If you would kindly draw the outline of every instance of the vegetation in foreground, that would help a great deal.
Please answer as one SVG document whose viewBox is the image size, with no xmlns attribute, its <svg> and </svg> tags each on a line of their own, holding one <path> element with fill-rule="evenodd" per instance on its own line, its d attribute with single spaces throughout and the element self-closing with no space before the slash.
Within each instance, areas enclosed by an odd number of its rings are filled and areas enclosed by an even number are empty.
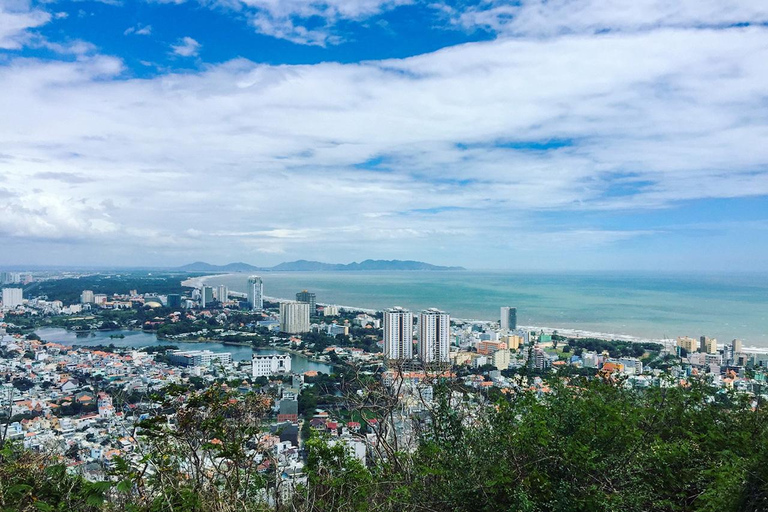
<svg viewBox="0 0 768 512">
<path fill-rule="evenodd" d="M 662 387 L 639 391 L 624 388 L 620 382 L 596 379 L 552 382 L 551 392 L 542 395 L 529 391 L 499 397 L 495 406 L 470 407 L 457 390 L 438 384 L 432 411 L 418 421 L 415 451 L 405 451 L 382 434 L 367 467 L 314 434 L 308 443 L 307 483 L 288 498 L 281 499 L 280 476 L 274 473 L 270 450 L 255 442 L 270 404 L 260 395 L 239 395 L 217 386 L 191 394 L 185 389 L 170 389 L 164 398 L 162 414 L 144 423 L 140 436 L 143 453 L 138 463 L 119 462 L 109 482 L 86 482 L 43 454 L 34 454 L 7 443 L 0 455 L 0 506 L 3 510 L 168 511 L 415 511 L 759 511 L 768 510 L 768 423 L 764 405 L 747 396 L 718 392 L 694 380 L 684 386 Z M 374 400 L 380 419 L 394 401 Z M 173 428 L 169 425 L 167 412 L 176 412 Z"/>
</svg>

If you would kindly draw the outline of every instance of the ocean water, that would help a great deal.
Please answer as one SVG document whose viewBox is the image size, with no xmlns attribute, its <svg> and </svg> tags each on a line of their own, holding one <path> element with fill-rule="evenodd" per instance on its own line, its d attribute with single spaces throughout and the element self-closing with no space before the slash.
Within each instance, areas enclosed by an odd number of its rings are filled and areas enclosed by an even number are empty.
<svg viewBox="0 0 768 512">
<path fill-rule="evenodd" d="M 305 289 L 316 293 L 318 302 L 378 309 L 399 305 L 415 310 L 434 307 L 447 311 L 459 319 L 498 320 L 500 306 L 517 306 L 518 325 L 574 329 L 651 339 L 673 338 L 683 335 L 716 337 L 721 344 L 738 337 L 747 346 L 768 348 L 768 274 L 752 275 L 686 275 L 631 273 L 518 273 L 495 271 L 435 272 L 262 272 L 265 294 L 272 297 L 295 298 L 295 293 Z M 205 282 L 212 285 L 225 284 L 233 291 L 246 292 L 247 274 L 209 276 Z"/>
</svg>

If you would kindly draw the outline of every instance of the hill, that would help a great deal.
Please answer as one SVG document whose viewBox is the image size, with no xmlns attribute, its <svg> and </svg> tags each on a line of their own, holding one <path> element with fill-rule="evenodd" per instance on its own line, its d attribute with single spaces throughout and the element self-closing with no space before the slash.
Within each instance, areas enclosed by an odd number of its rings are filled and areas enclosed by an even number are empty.
<svg viewBox="0 0 768 512">
<path fill-rule="evenodd" d="M 190 272 L 242 272 L 265 271 L 403 271 L 410 270 L 451 271 L 466 270 L 462 267 L 454 266 L 440 266 L 418 261 L 408 260 L 373 260 L 369 259 L 361 262 L 354 262 L 347 264 L 336 264 L 305 260 L 300 260 L 289 262 L 284 262 L 272 267 L 258 267 L 241 262 L 224 265 L 215 265 L 204 262 L 197 262 L 179 267 L 175 270 Z"/>
</svg>

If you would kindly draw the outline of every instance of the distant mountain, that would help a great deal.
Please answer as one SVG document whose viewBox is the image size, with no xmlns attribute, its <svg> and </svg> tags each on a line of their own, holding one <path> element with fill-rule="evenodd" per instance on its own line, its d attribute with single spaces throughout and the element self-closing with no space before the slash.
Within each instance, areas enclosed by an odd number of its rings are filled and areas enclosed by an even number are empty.
<svg viewBox="0 0 768 512">
<path fill-rule="evenodd" d="M 393 270 L 433 270 L 438 271 L 451 270 L 466 270 L 462 267 L 455 267 L 439 266 L 417 261 L 407 260 L 373 260 L 369 259 L 359 263 L 355 262 L 348 264 L 332 264 L 314 261 L 302 260 L 282 263 L 271 268 L 270 270 L 279 271 L 370 271 Z"/>
<path fill-rule="evenodd" d="M 264 270 L 260 268 L 243 262 L 230 263 L 226 265 L 214 265 L 204 262 L 196 262 L 179 267 L 175 270 L 191 272 L 247 272 Z"/>
<path fill-rule="evenodd" d="M 214 265 L 204 262 L 197 262 L 179 267 L 175 270 L 191 272 L 242 272 L 265 271 L 362 271 L 427 270 L 441 271 L 452 270 L 466 270 L 462 267 L 456 267 L 440 266 L 412 260 L 368 260 L 346 264 L 334 264 L 305 260 L 299 260 L 291 262 L 285 262 L 272 267 L 258 267 L 241 262 L 224 265 Z"/>
</svg>

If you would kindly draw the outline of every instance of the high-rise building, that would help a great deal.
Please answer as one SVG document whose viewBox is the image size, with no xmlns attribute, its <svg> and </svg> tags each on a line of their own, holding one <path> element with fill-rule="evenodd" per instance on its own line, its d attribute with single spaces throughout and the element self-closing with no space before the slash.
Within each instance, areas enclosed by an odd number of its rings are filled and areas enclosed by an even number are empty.
<svg viewBox="0 0 768 512">
<path fill-rule="evenodd" d="M 503 330 L 514 330 L 517 328 L 516 309 L 515 307 L 500 307 L 500 328 Z"/>
<path fill-rule="evenodd" d="M 181 307 L 181 295 L 179 294 L 168 294 L 167 297 L 167 305 L 169 308 L 173 308 L 177 309 Z"/>
<path fill-rule="evenodd" d="M 742 341 L 738 339 L 734 339 L 732 342 L 732 350 L 734 354 L 742 352 Z"/>
<path fill-rule="evenodd" d="M 698 351 L 702 353 L 708 353 L 713 354 L 717 352 L 717 342 L 716 338 L 710 338 L 706 336 L 701 336 L 700 339 L 699 349 Z"/>
<path fill-rule="evenodd" d="M 420 359 L 424 363 L 445 363 L 449 362 L 450 329 L 450 315 L 435 308 L 422 311 L 419 315 L 418 324 L 419 339 L 418 337 L 418 351 Z"/>
<path fill-rule="evenodd" d="M 2 297 L 3 307 L 8 309 L 15 308 L 23 304 L 23 293 L 21 288 L 3 288 L 2 293 Z"/>
<path fill-rule="evenodd" d="M 293 334 L 308 332 L 310 329 L 309 312 L 309 304 L 301 302 L 281 302 L 279 310 L 280 312 L 280 331 Z"/>
<path fill-rule="evenodd" d="M 306 291 L 308 290 L 304 290 L 297 293 L 296 296 L 296 301 L 301 302 L 308 303 L 310 306 L 310 314 L 314 314 L 316 311 L 316 294 Z"/>
<path fill-rule="evenodd" d="M 694 352 L 698 349 L 698 344 L 696 339 L 687 336 L 683 337 L 677 337 L 677 345 L 682 348 L 686 350 L 689 354 Z"/>
<path fill-rule="evenodd" d="M 252 310 L 255 311 L 263 310 L 263 282 L 261 277 L 253 275 L 248 278 L 248 287 L 247 291 L 248 301 Z"/>
<path fill-rule="evenodd" d="M 409 360 L 413 358 L 413 316 L 411 312 L 400 307 L 396 307 L 383 312 L 384 336 L 384 354 L 387 359 L 394 360 L 398 360 L 405 359 Z"/>
<path fill-rule="evenodd" d="M 227 301 L 228 300 L 228 296 L 229 294 L 227 286 L 223 285 L 219 285 L 217 288 L 216 293 L 216 298 L 219 302 L 223 303 Z"/>
<path fill-rule="evenodd" d="M 85 304 L 88 303 L 94 303 L 94 292 L 91 290 L 83 290 L 81 293 L 81 303 Z"/>
<path fill-rule="evenodd" d="M 214 300 L 214 291 L 213 287 L 209 286 L 203 286 L 200 290 L 200 304 L 201 308 L 210 307 Z"/>
</svg>

